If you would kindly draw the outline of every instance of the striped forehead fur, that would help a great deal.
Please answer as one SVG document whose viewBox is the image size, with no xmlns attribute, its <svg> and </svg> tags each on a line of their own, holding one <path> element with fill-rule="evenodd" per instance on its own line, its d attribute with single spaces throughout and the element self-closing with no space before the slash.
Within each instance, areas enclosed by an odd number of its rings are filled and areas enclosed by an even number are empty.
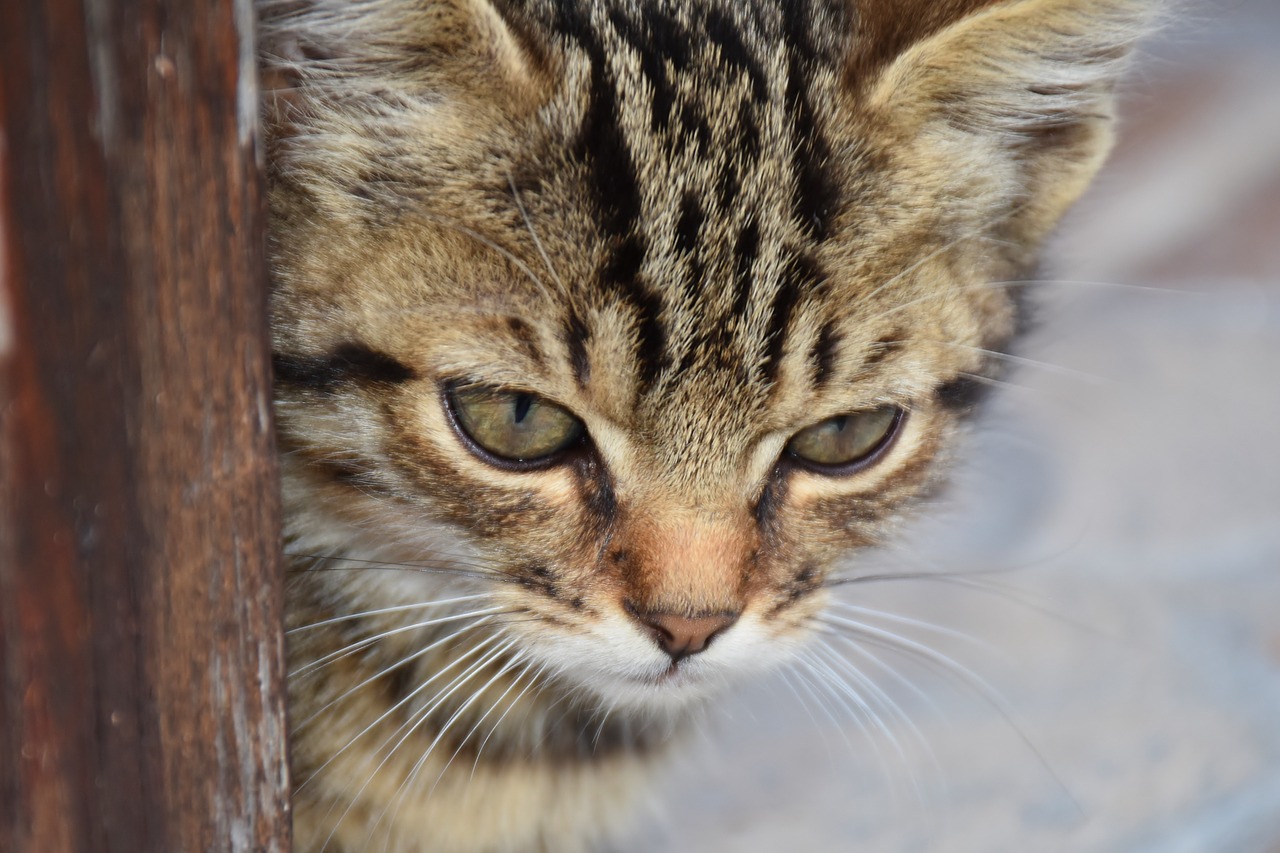
<svg viewBox="0 0 1280 853">
<path fill-rule="evenodd" d="M 1091 109 L 1102 114 L 1123 45 L 1137 32 L 1137 4 L 1124 0 L 1035 0 L 926 4 L 912 45 L 898 57 L 874 56 L 867 46 L 893 42 L 879 4 L 676 2 L 521 3 L 322 1 L 267 6 L 267 42 L 309 97 L 286 105 L 287 121 L 274 141 L 280 183 L 297 183 L 334 217 L 365 217 L 370 228 L 405 231 L 411 254 L 440 252 L 440 228 L 477 240 L 520 267 L 498 289 L 468 296 L 466 282 L 423 283 L 433 312 L 447 300 L 518 315 L 523 332 L 505 324 L 493 338 L 557 360 L 582 385 L 601 378 L 635 426 L 660 411 L 682 456 L 705 453 L 693 440 L 707 422 L 719 422 L 729 443 L 756 429 L 768 404 L 823 392 L 902 354 L 894 330 L 981 347 L 997 345 L 1008 332 L 998 300 L 949 295 L 946 284 L 1021 273 L 1041 235 L 1083 183 L 1070 175 L 1076 155 L 1067 145 L 1051 154 L 1047 211 L 1034 211 L 1037 176 L 1020 167 L 1017 149 L 1059 131 L 1075 133 Z M 1023 13 L 1047 18 L 1061 44 L 999 36 L 1003 19 Z M 957 88 L 978 91 L 962 108 L 948 108 L 942 134 L 930 108 L 955 101 Z M 925 325 L 885 313 L 924 300 Z M 996 45 L 977 66 L 964 60 L 981 40 Z M 1001 85 L 1001 76 L 1029 78 L 1025 90 Z M 1081 147 L 1094 161 L 1106 144 Z M 970 356 L 957 369 L 977 369 Z"/>
<path fill-rule="evenodd" d="M 1043 238 L 1086 185 L 1111 143 L 1112 85 L 1151 8 L 1145 0 L 261 0 L 269 174 L 272 331 L 290 575 L 292 757 L 299 850 L 586 850 L 609 834 L 661 753 L 724 683 L 784 662 L 820 623 L 828 589 L 858 549 L 881 543 L 910 507 L 944 478 L 954 438 L 982 388 L 992 383 L 1018 321 L 1017 283 L 1028 276 Z M 527 458 L 473 432 L 462 409 L 469 394 L 500 433 L 535 410 L 566 429 L 565 443 Z"/>
<path fill-rule="evenodd" d="M 609 331 L 591 323 L 602 294 L 615 294 L 630 314 L 624 332 L 635 354 L 641 385 L 651 390 L 694 366 L 734 365 L 734 382 L 773 381 L 792 319 L 807 316 L 803 303 L 825 287 L 825 275 L 815 253 L 838 211 L 842 183 L 833 166 L 857 163 L 857 154 L 827 140 L 823 126 L 837 99 L 839 40 L 844 14 L 835 7 L 820 14 L 797 3 L 763 9 L 731 4 L 595 4 L 580 14 L 571 6 L 531 7 L 510 13 L 514 22 L 558 43 L 559 80 L 541 106 L 542 144 L 556 153 L 540 161 L 533 158 L 490 171 L 491 192 L 506 199 L 508 219 L 521 204 L 534 218 L 558 224 L 564 215 L 539 216 L 549 210 L 579 209 L 596 222 L 580 225 L 600 248 L 591 268 L 563 271 L 579 292 L 567 293 L 560 325 L 570 341 Z M 430 191 L 431 174 L 402 149 L 406 133 L 382 134 L 377 120 L 395 121 L 399 112 L 426 108 L 437 90 L 429 68 L 422 72 L 421 92 L 407 93 L 404 84 L 375 91 L 355 70 L 371 62 L 398 76 L 410 59 L 391 53 L 389 36 L 371 53 L 335 56 L 348 18 L 370 28 L 369 12 L 379 10 L 392 29 L 391 3 L 357 3 L 315 12 L 303 27 L 287 17 L 279 26 L 297 37 L 299 31 L 328 46 L 324 57 L 307 60 L 305 47 L 294 49 L 297 73 L 331 95 L 335 107 L 314 100 L 309 106 L 318 133 L 347 135 L 350 121 L 332 121 L 353 96 L 363 105 L 363 147 L 380 174 L 351 190 L 383 200 L 385 192 L 413 195 Z M 315 137 L 307 137 L 299 158 L 318 156 Z"/>
</svg>

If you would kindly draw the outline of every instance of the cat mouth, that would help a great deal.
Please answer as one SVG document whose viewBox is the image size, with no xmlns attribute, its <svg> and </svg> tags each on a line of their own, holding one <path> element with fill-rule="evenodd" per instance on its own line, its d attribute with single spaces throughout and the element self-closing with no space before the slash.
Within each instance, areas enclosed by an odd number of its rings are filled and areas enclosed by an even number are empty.
<svg viewBox="0 0 1280 853">
<path fill-rule="evenodd" d="M 669 682 L 681 676 L 682 670 L 679 661 L 673 661 L 668 668 L 653 679 L 653 683 L 659 685 Z"/>
<path fill-rule="evenodd" d="M 685 661 L 673 661 L 670 665 L 655 674 L 638 676 L 635 680 L 646 686 L 666 690 L 672 690 L 687 687 L 701 683 L 702 679 L 691 673 Z"/>
</svg>

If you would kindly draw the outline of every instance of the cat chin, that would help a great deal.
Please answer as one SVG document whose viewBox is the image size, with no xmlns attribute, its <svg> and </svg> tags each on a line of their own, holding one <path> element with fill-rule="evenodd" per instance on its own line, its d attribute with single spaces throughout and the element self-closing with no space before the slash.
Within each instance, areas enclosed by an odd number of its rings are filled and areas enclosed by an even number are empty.
<svg viewBox="0 0 1280 853">
<path fill-rule="evenodd" d="M 742 623 L 705 652 L 674 663 L 664 654 L 657 652 L 649 640 L 627 629 L 603 627 L 598 633 L 535 642 L 530 650 L 558 673 L 559 678 L 609 712 L 674 717 L 690 713 L 715 700 L 739 682 L 756 677 L 790 659 L 794 645 L 767 639 L 759 627 Z"/>
<path fill-rule="evenodd" d="M 732 683 L 725 678 L 679 672 L 670 674 L 661 672 L 649 677 L 629 677 L 607 676 L 596 673 L 577 685 L 594 699 L 593 703 L 613 714 L 622 714 L 648 720 L 673 722 L 696 713 L 722 695 Z"/>
</svg>

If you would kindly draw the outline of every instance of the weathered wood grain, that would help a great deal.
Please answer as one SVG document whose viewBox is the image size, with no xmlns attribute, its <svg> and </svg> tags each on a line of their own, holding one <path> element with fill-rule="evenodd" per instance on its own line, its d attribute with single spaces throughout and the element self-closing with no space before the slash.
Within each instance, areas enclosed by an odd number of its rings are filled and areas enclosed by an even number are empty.
<svg viewBox="0 0 1280 853">
<path fill-rule="evenodd" d="M 277 484 L 271 432 L 263 241 L 250 3 L 246 0 L 6 0 L 0 4 L 0 849 L 7 852 L 288 850 L 288 828 Z"/>
</svg>

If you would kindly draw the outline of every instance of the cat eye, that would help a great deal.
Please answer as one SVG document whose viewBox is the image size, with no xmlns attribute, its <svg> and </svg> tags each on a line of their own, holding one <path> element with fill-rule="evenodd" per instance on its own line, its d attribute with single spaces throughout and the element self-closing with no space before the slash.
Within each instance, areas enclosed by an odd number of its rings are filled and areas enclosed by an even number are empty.
<svg viewBox="0 0 1280 853">
<path fill-rule="evenodd" d="M 863 469 L 878 460 L 893 442 L 905 417 L 904 410 L 896 406 L 883 406 L 876 409 L 849 413 L 831 418 L 804 429 L 795 434 L 787 445 L 787 452 L 793 460 L 816 472 L 831 475 L 847 475 Z"/>
<path fill-rule="evenodd" d="M 487 461 L 518 465 L 522 468 L 539 466 L 550 462 L 561 452 L 578 443 L 586 432 L 582 422 L 561 407 L 530 393 L 514 391 L 506 391 L 484 386 L 454 386 L 445 391 L 446 408 L 459 431 L 470 444 L 471 449 Z"/>
</svg>

